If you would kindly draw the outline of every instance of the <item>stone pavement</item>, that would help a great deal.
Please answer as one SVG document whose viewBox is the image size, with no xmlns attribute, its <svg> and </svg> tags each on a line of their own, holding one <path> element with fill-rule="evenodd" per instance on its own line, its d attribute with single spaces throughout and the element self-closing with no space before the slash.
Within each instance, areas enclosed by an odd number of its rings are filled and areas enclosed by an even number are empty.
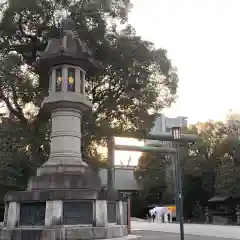
<svg viewBox="0 0 240 240">
<path fill-rule="evenodd" d="M 131 233 L 142 236 L 143 238 L 143 240 L 180 240 L 180 235 L 175 233 L 168 233 L 152 231 L 147 231 L 143 230 L 145 231 L 134 231 Z M 185 240 L 234 240 L 232 239 L 222 238 L 203 236 L 189 235 L 185 235 Z"/>
<path fill-rule="evenodd" d="M 197 236 L 202 236 L 215 237 L 216 240 L 225 239 L 240 239 L 240 226 L 222 226 L 216 225 L 196 224 L 186 224 L 184 225 L 185 235 L 194 235 L 194 239 L 199 240 L 203 239 L 207 240 L 209 239 L 205 237 L 201 238 L 197 238 Z M 169 235 L 167 234 L 164 235 L 169 237 L 168 239 L 180 239 L 179 232 L 179 224 L 172 223 L 172 224 L 157 223 L 137 221 L 132 221 L 132 231 L 141 231 L 145 232 L 145 231 L 149 232 L 148 235 L 150 234 L 151 236 L 150 232 L 155 232 L 155 236 L 157 232 L 161 232 L 161 235 L 164 237 L 163 233 L 173 233 Z M 160 234 L 158 238 L 154 238 L 154 234 L 152 234 L 152 238 L 149 239 L 164 239 L 164 238 L 160 238 Z M 187 236 L 186 239 L 192 239 Z M 145 239 L 148 240 L 148 238 Z M 178 233 L 177 235 L 175 234 Z M 176 236 L 175 238 L 173 237 Z"/>
</svg>

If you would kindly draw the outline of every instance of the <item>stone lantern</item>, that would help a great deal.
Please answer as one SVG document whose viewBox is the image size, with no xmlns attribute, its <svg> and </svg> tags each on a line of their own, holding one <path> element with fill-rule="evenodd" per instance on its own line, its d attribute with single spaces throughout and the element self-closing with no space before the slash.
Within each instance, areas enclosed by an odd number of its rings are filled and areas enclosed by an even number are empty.
<svg viewBox="0 0 240 240">
<path fill-rule="evenodd" d="M 37 175 L 29 179 L 27 191 L 11 192 L 5 196 L 5 208 L 4 225 L 0 230 L 0 239 L 9 240 L 30 240 L 101 239 L 141 239 L 137 236 L 128 235 L 127 227 L 124 221 L 123 204 L 121 197 L 115 192 L 101 191 L 101 183 L 99 175 L 88 166 L 81 152 L 82 118 L 83 114 L 92 107 L 85 94 L 85 75 L 96 70 L 102 65 L 93 59 L 91 52 L 88 48 L 74 33 L 74 22 L 68 18 L 62 22 L 60 38 L 50 39 L 44 52 L 39 52 L 36 66 L 39 72 L 49 76 L 49 94 L 43 99 L 42 109 L 50 113 L 52 125 L 51 132 L 51 145 L 49 159 L 37 171 Z"/>
</svg>

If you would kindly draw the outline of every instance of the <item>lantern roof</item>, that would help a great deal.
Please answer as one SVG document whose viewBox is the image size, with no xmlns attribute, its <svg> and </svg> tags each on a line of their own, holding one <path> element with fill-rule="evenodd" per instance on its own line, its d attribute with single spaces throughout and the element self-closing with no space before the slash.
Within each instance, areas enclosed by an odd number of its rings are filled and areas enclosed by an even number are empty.
<svg viewBox="0 0 240 240">
<path fill-rule="evenodd" d="M 38 59 L 36 64 L 39 69 L 44 71 L 48 71 L 54 66 L 62 64 L 67 64 L 79 66 L 87 72 L 101 68 L 101 64 L 93 58 L 91 50 L 88 47 L 79 37 L 77 37 L 74 31 L 76 28 L 76 24 L 71 17 L 68 17 L 61 22 L 61 32 L 59 38 L 53 38 L 49 40 L 45 51 L 37 53 Z"/>
</svg>

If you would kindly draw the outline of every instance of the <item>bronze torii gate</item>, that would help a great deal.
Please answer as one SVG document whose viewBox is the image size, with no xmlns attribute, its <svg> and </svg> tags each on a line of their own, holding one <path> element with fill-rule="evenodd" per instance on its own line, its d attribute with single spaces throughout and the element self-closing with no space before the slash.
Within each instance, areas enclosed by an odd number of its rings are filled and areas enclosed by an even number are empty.
<svg viewBox="0 0 240 240">
<path fill-rule="evenodd" d="M 119 145 L 115 145 L 113 137 L 108 137 L 108 180 L 108 187 L 109 191 L 114 190 L 114 150 L 128 151 L 151 152 L 157 152 L 165 154 L 170 154 L 175 155 L 175 159 L 173 162 L 173 168 L 174 170 L 173 175 L 174 181 L 175 199 L 177 220 L 181 221 L 180 222 L 180 226 L 181 240 L 184 240 L 184 230 L 183 226 L 184 222 L 183 213 L 183 209 L 182 186 L 182 180 L 180 162 L 180 143 L 194 143 L 198 140 L 198 136 L 194 134 L 181 134 L 181 129 L 178 127 L 172 127 L 172 133 L 148 134 L 144 134 L 144 136 L 139 138 L 142 139 L 165 141 L 172 142 L 174 148 L 146 146 L 137 146 Z M 140 135 L 137 131 L 132 133 L 126 133 L 116 137 L 122 137 L 133 138 Z M 129 223 L 129 229 L 130 227 L 130 221 Z"/>
</svg>

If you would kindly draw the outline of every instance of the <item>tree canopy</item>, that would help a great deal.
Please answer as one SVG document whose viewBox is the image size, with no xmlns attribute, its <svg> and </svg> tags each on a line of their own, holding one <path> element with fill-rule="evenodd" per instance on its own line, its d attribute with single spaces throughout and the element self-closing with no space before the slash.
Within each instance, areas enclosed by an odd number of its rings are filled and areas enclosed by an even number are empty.
<svg viewBox="0 0 240 240">
<path fill-rule="evenodd" d="M 240 193 L 238 188 L 238 184 L 239 164 L 240 157 L 239 152 L 239 141 L 237 132 L 233 129 L 227 125 L 221 122 L 214 122 L 210 121 L 203 124 L 197 124 L 195 128 L 198 128 L 199 134 L 202 140 L 198 145 L 192 147 L 192 158 L 197 162 L 199 167 L 198 174 L 201 173 L 203 175 L 204 183 L 204 188 L 208 191 L 210 195 L 218 194 L 227 195 L 239 195 Z"/>
<path fill-rule="evenodd" d="M 59 24 L 64 15 L 71 15 L 77 26 L 75 32 L 80 39 L 88 45 L 96 59 L 102 62 L 103 70 L 100 74 L 93 72 L 87 77 L 86 92 L 89 99 L 93 104 L 93 114 L 86 115 L 84 121 L 84 141 L 90 155 L 96 154 L 96 143 L 104 141 L 106 135 L 124 131 L 140 129 L 151 129 L 154 114 L 150 115 L 149 110 L 155 111 L 169 105 L 175 100 L 178 80 L 177 70 L 173 67 L 165 49 L 156 49 L 153 43 L 144 40 L 136 34 L 135 30 L 128 22 L 128 14 L 132 7 L 131 2 L 125 1 L 125 5 L 119 5 L 117 0 L 113 0 L 110 6 L 106 0 L 23 0 L 8 0 L 1 5 L 0 24 L 0 100 L 2 111 L 5 115 L 1 117 L 2 121 L 0 128 L 1 132 L 1 140 L 0 145 L 1 149 L 0 158 L 2 169 L 8 169 L 10 180 L 19 183 L 19 177 L 31 174 L 48 158 L 49 146 L 50 123 L 39 109 L 42 101 L 48 90 L 48 76 L 38 72 L 34 65 L 38 51 L 44 50 L 49 39 L 53 37 L 58 37 L 60 33 Z M 11 168 L 15 168 L 16 174 Z M 20 189 L 23 184 L 19 184 Z"/>
<path fill-rule="evenodd" d="M 2 13 L 2 19 L 0 24 L 1 34 L 0 42 L 1 50 L 1 97 L 11 114 L 24 125 L 28 125 L 29 121 L 36 125 L 42 121 L 38 108 L 48 88 L 40 88 L 41 77 L 45 77 L 42 81 L 47 82 L 46 76 L 40 76 L 40 81 L 34 65 L 37 50 L 43 50 L 50 38 L 59 35 L 59 19 L 64 11 L 70 12 L 78 26 L 76 33 L 91 49 L 95 58 L 103 63 L 104 69 L 103 73 L 96 76 L 94 72 L 87 78 L 87 95 L 94 105 L 94 115 L 92 120 L 87 122 L 91 130 L 90 135 L 96 137 L 104 137 L 106 127 L 118 131 L 140 128 L 151 128 L 152 118 L 147 111 L 151 109 L 158 110 L 170 104 L 175 98 L 177 83 L 176 69 L 173 68 L 165 50 L 161 49 L 156 50 L 151 42 L 144 41 L 136 35 L 134 28 L 127 23 L 127 16 L 130 3 L 123 8 L 113 4 L 111 9 L 104 5 L 104 1 L 78 1 L 48 1 L 27 0 L 23 2 L 18 0 L 11 0 L 6 8 Z M 123 29 L 118 32 L 116 23 L 120 19 L 124 24 Z M 28 119 L 25 112 L 28 104 L 35 106 L 28 109 Z"/>
<path fill-rule="evenodd" d="M 186 207 L 185 212 L 186 216 L 191 217 L 196 216 L 196 211 L 200 203 L 203 207 L 210 198 L 216 195 L 239 197 L 240 193 L 239 182 L 240 169 L 239 165 L 240 157 L 239 150 L 240 144 L 237 132 L 225 123 L 209 121 L 204 123 L 199 123 L 184 130 L 187 133 L 197 133 L 201 139 L 195 144 L 190 144 L 181 147 L 180 155 L 182 168 L 183 190 L 184 202 Z M 155 195 L 154 200 L 154 204 L 171 203 L 174 198 L 172 163 L 171 161 L 166 161 L 159 156 L 157 157 L 151 154 L 144 154 L 139 161 L 139 166 L 136 172 L 136 176 L 142 180 L 145 194 L 151 191 Z M 162 197 L 157 199 L 156 192 Z M 146 198 L 147 204 L 152 203 Z M 159 181 L 156 181 L 156 176 Z"/>
<path fill-rule="evenodd" d="M 162 199 L 162 194 L 164 190 L 166 187 L 166 178 L 167 176 L 166 171 L 166 167 L 170 161 L 170 158 L 159 153 L 143 153 L 139 160 L 138 165 L 138 166 L 135 172 L 135 176 L 142 186 L 144 190 L 144 195 L 149 204 L 153 204 L 157 201 L 161 199 Z"/>
</svg>

